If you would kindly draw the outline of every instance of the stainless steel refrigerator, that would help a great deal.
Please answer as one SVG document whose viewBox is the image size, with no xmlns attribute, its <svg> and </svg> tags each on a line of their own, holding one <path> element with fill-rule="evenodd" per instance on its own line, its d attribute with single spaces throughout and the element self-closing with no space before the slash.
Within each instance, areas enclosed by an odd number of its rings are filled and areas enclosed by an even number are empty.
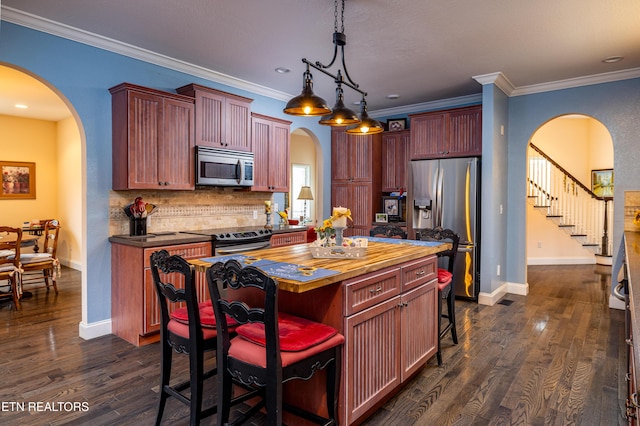
<svg viewBox="0 0 640 426">
<path fill-rule="evenodd" d="M 452 229 L 461 237 L 454 272 L 454 288 L 456 297 L 477 300 L 479 289 L 479 252 L 478 248 L 479 232 L 479 165 L 479 158 L 472 158 L 459 158 L 411 161 L 410 185 L 408 195 L 407 217 L 411 213 L 410 226 L 410 235 L 415 235 L 415 230 L 438 227 Z M 447 268 L 443 258 L 441 266 Z"/>
</svg>

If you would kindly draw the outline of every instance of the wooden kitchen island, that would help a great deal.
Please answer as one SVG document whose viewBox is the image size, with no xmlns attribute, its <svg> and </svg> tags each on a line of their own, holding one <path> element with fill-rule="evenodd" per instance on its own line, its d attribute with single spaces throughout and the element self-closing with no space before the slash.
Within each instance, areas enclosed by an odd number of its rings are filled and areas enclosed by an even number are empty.
<svg viewBox="0 0 640 426">
<path fill-rule="evenodd" d="M 294 264 L 300 267 L 311 267 L 324 272 L 329 270 L 331 275 L 307 281 L 279 277 L 279 310 L 327 324 L 336 328 L 345 336 L 339 409 L 341 425 L 359 423 L 376 410 L 409 380 L 437 352 L 437 264 L 436 253 L 450 247 L 449 243 L 421 245 L 425 243 L 406 240 L 397 240 L 392 243 L 370 241 L 365 257 L 354 259 L 313 259 L 307 244 L 252 251 L 244 254 L 274 264 Z M 315 376 L 308 382 L 295 381 L 285 384 L 285 399 L 325 415 L 324 390 L 324 372 Z M 190 261 L 201 271 L 205 270 L 217 257 Z M 242 297 L 251 305 L 259 302 L 247 298 Z"/>
</svg>

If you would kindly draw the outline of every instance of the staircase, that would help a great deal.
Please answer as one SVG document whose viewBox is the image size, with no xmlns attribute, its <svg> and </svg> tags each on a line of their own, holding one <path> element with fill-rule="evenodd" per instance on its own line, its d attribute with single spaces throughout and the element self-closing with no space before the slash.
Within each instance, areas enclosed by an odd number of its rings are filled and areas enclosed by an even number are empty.
<svg viewBox="0 0 640 426">
<path fill-rule="evenodd" d="M 612 245 L 609 241 L 609 232 L 613 223 L 613 207 L 612 198 L 599 197 L 534 145 L 530 144 L 528 150 L 527 176 L 528 190 L 528 202 L 533 206 L 535 210 L 545 215 L 547 219 L 551 220 L 561 229 L 569 234 L 579 244 L 592 250 L 596 256 L 598 264 L 611 264 Z"/>
</svg>

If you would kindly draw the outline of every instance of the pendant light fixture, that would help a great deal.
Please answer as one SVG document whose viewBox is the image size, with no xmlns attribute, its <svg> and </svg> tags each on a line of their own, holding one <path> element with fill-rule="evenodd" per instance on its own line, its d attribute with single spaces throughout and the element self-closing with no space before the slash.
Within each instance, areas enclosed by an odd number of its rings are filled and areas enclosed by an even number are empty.
<svg viewBox="0 0 640 426">
<path fill-rule="evenodd" d="M 346 133 L 354 135 L 360 135 L 381 133 L 384 129 L 381 123 L 378 121 L 369 117 L 367 111 L 367 107 L 365 98 L 363 97 L 361 103 L 360 123 L 353 126 L 347 127 Z"/>
<path fill-rule="evenodd" d="M 334 28 L 333 39 L 334 51 L 332 60 L 327 66 L 316 60 L 314 64 L 305 58 L 301 59 L 307 68 L 304 74 L 303 92 L 289 101 L 284 109 L 285 113 L 293 115 L 322 116 L 319 123 L 323 125 L 336 126 L 348 126 L 363 122 L 365 125 L 346 131 L 351 134 L 365 135 L 382 132 L 383 128 L 379 122 L 369 117 L 366 110 L 366 92 L 362 91 L 357 83 L 351 79 L 347 69 L 344 54 L 344 47 L 346 43 L 346 36 L 344 32 L 344 12 L 345 0 L 334 0 Z M 312 87 L 313 83 L 310 71 L 311 67 L 332 78 L 336 84 L 336 103 L 333 109 L 329 109 L 325 101 L 313 93 Z M 349 87 L 362 95 L 361 112 L 360 117 L 353 111 L 344 106 L 343 85 Z M 338 70 L 336 75 L 326 70 L 332 67 L 338 57 L 339 50 L 346 82 L 343 77 L 342 70 Z M 338 3 L 341 4 L 340 16 L 342 28 L 338 29 Z"/>
</svg>

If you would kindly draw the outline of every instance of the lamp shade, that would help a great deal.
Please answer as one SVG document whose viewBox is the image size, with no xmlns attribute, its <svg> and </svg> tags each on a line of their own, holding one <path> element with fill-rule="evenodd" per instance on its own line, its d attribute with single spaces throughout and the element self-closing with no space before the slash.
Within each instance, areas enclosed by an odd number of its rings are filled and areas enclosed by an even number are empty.
<svg viewBox="0 0 640 426">
<path fill-rule="evenodd" d="M 340 85 L 336 89 L 336 103 L 330 114 L 322 116 L 318 123 L 322 125 L 337 126 L 346 126 L 361 122 L 356 113 L 345 106 L 343 100 L 343 91 Z"/>
<path fill-rule="evenodd" d="M 313 93 L 313 83 L 311 73 L 307 70 L 303 75 L 305 82 L 301 94 L 291 99 L 283 110 L 285 114 L 300 116 L 315 116 L 324 115 L 330 113 L 331 111 L 325 100 Z"/>
<path fill-rule="evenodd" d="M 313 200 L 313 197 L 311 189 L 309 186 L 302 186 L 299 194 L 297 199 L 300 200 Z"/>
<path fill-rule="evenodd" d="M 361 117 L 360 115 L 361 122 L 353 126 L 347 127 L 346 133 L 354 135 L 367 135 L 380 133 L 384 131 L 382 124 L 378 121 L 368 116 L 366 102 L 363 97 L 361 105 Z"/>
</svg>

